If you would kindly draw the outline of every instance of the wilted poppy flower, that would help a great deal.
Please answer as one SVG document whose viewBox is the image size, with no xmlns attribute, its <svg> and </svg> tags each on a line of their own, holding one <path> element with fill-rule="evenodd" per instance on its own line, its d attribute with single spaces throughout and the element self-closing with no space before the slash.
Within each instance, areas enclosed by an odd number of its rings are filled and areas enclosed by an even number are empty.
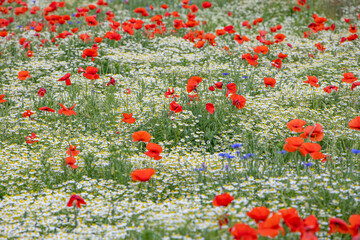
<svg viewBox="0 0 360 240">
<path fill-rule="evenodd" d="M 67 73 L 57 81 L 65 81 L 66 86 L 67 85 L 71 85 L 70 76 L 72 75 L 69 73 Z"/>
<path fill-rule="evenodd" d="M 360 116 L 357 117 L 353 119 L 349 122 L 349 128 L 352 129 L 356 130 L 360 130 Z"/>
<path fill-rule="evenodd" d="M 115 79 L 112 77 L 110 77 L 110 80 L 107 84 L 107 86 L 113 85 L 114 87 L 116 82 Z"/>
<path fill-rule="evenodd" d="M 213 114 L 215 110 L 214 105 L 211 103 L 207 103 L 206 106 L 206 110 L 211 114 Z"/>
<path fill-rule="evenodd" d="M 315 87 L 319 87 L 318 80 L 315 76 L 309 76 L 307 75 L 308 80 L 307 81 L 303 81 L 303 83 L 305 83 L 310 84 L 310 85 Z"/>
<path fill-rule="evenodd" d="M 241 223 L 236 223 L 233 227 L 229 229 L 230 233 L 233 235 L 234 239 L 239 240 L 256 240 L 258 239 L 257 232 L 256 230 L 245 224 Z"/>
<path fill-rule="evenodd" d="M 140 181 L 142 182 L 149 181 L 154 174 L 155 174 L 155 170 L 151 168 L 146 168 L 148 169 L 140 169 L 134 170 L 131 174 L 131 178 L 132 176 L 133 181 Z"/>
<path fill-rule="evenodd" d="M 40 107 L 39 110 L 42 111 L 55 112 L 55 110 L 50 108 L 46 106 L 44 107 Z"/>
<path fill-rule="evenodd" d="M 146 131 L 137 131 L 132 134 L 133 142 L 141 141 L 146 142 L 150 142 L 151 138 L 151 135 Z"/>
<path fill-rule="evenodd" d="M 0 95 L 0 103 L 3 103 L 8 101 L 2 98 L 6 97 L 5 96 L 5 94 L 1 94 L 3 95 Z"/>
<path fill-rule="evenodd" d="M 92 67 L 90 66 L 86 68 L 86 72 L 82 74 L 84 75 L 83 76 L 87 78 L 88 79 L 94 80 L 95 79 L 99 79 L 99 74 L 97 74 L 98 70 L 96 67 Z"/>
<path fill-rule="evenodd" d="M 350 72 L 349 73 L 345 73 L 343 74 L 344 78 L 343 77 L 342 81 L 347 83 L 351 83 L 355 82 L 358 78 L 354 77 L 354 74 Z"/>
<path fill-rule="evenodd" d="M 258 234 L 262 236 L 272 237 L 272 238 L 278 235 L 280 232 L 281 231 L 283 235 L 285 235 L 285 231 L 284 230 L 280 225 L 281 216 L 279 214 L 275 213 L 273 213 L 273 215 L 262 222 L 261 221 L 258 225 Z"/>
<path fill-rule="evenodd" d="M 323 138 L 323 129 L 321 125 L 320 124 L 316 124 L 313 126 L 308 126 L 304 129 L 304 133 L 303 133 L 299 136 L 305 139 L 310 137 L 310 140 L 313 141 L 321 141 Z"/>
<path fill-rule="evenodd" d="M 298 133 L 303 132 L 304 128 L 303 127 L 307 122 L 303 120 L 298 119 L 294 119 L 290 121 L 287 124 L 287 126 L 290 130 Z"/>
<path fill-rule="evenodd" d="M 34 112 L 31 110 L 27 110 L 21 115 L 25 118 L 26 117 L 30 117 L 36 112 Z"/>
<path fill-rule="evenodd" d="M 330 235 L 338 232 L 343 234 L 347 234 L 349 232 L 348 225 L 344 220 L 337 218 L 330 218 L 329 221 L 329 225 L 330 229 L 328 233 Z"/>
<path fill-rule="evenodd" d="M 146 147 L 149 150 L 144 154 L 150 157 L 155 159 L 153 160 L 160 160 L 162 157 L 159 155 L 162 151 L 162 147 L 160 145 L 153 143 L 149 142 L 151 143 L 148 143 Z"/>
<path fill-rule="evenodd" d="M 323 90 L 328 93 L 331 93 L 333 91 L 338 91 L 338 87 L 333 85 L 328 85 L 330 86 L 325 87 Z"/>
<path fill-rule="evenodd" d="M 31 79 L 31 77 L 28 71 L 20 71 L 18 74 L 18 79 L 21 80 L 26 80 L 26 78 L 27 78 Z"/>
<path fill-rule="evenodd" d="M 76 112 L 72 110 L 76 105 L 75 103 L 72 107 L 69 108 L 69 109 L 64 106 L 63 104 L 59 103 L 59 105 L 63 108 L 59 109 L 58 113 L 61 114 L 59 115 L 63 114 L 67 116 L 75 115 L 76 117 L 77 113 Z"/>
<path fill-rule="evenodd" d="M 74 194 L 74 195 L 71 196 L 69 202 L 67 203 L 67 207 L 71 207 L 76 206 L 79 208 L 81 208 L 81 204 L 86 205 L 86 203 L 83 198 L 79 196 Z"/>
<path fill-rule="evenodd" d="M 270 86 L 274 88 L 276 83 L 276 79 L 267 77 L 264 77 L 264 83 L 266 86 L 266 87 Z"/>
<path fill-rule="evenodd" d="M 218 195 L 214 198 L 213 203 L 214 206 L 225 206 L 225 207 L 229 205 L 234 199 L 229 193 L 223 193 L 225 194 Z"/>
<path fill-rule="evenodd" d="M 270 214 L 270 213 L 269 209 L 263 206 L 259 206 L 261 207 L 256 207 L 251 210 L 252 211 L 247 212 L 247 216 L 248 216 L 256 221 L 256 223 L 260 222 L 261 221 L 265 221 L 268 217 Z"/>
<path fill-rule="evenodd" d="M 300 146 L 304 143 L 304 139 L 299 137 L 291 137 L 286 139 L 285 140 L 285 144 L 283 146 L 284 150 L 288 152 L 296 152 Z"/>
<path fill-rule="evenodd" d="M 67 147 L 67 151 L 66 154 L 68 154 L 70 156 L 76 156 L 81 152 L 78 150 L 76 150 L 77 145 L 73 146 L 71 145 L 70 144 L 68 149 Z"/>
<path fill-rule="evenodd" d="M 246 99 L 241 95 L 236 94 L 232 94 L 231 96 L 231 100 L 234 102 L 232 103 L 236 108 L 240 109 L 244 108 L 244 107 L 246 103 Z"/>
<path fill-rule="evenodd" d="M 131 116 L 134 114 L 130 113 L 131 114 L 122 113 L 124 117 L 122 120 L 122 122 L 130 123 L 131 124 L 135 122 L 137 120 Z"/>
<path fill-rule="evenodd" d="M 183 111 L 182 106 L 174 101 L 172 103 L 171 101 L 170 107 L 170 111 L 172 111 L 176 113 L 182 112 Z"/>
</svg>

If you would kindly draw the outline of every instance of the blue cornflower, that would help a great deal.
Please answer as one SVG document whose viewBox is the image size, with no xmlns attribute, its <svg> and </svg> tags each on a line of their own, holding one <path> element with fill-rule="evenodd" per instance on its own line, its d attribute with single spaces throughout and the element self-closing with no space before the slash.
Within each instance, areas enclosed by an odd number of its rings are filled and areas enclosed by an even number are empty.
<svg viewBox="0 0 360 240">
<path fill-rule="evenodd" d="M 355 149 L 351 149 L 351 151 L 355 154 L 359 154 L 360 152 L 360 150 Z"/>
<path fill-rule="evenodd" d="M 22 26 L 20 25 L 17 26 L 18 28 L 22 28 Z"/>
<path fill-rule="evenodd" d="M 231 159 L 235 157 L 236 156 L 233 156 L 227 153 L 220 153 L 219 156 L 221 157 L 225 157 Z"/>
<path fill-rule="evenodd" d="M 73 22 L 69 21 L 68 20 L 68 24 L 73 24 Z"/>
<path fill-rule="evenodd" d="M 255 154 L 247 153 L 249 154 L 245 154 L 242 158 L 241 156 L 241 159 L 247 159 L 251 157 L 255 156 Z"/>
<path fill-rule="evenodd" d="M 30 27 L 30 29 L 34 30 L 35 28 L 34 27 Z"/>
<path fill-rule="evenodd" d="M 81 24 L 81 21 L 78 21 L 75 23 L 80 24 Z"/>
<path fill-rule="evenodd" d="M 75 17 L 76 13 L 74 13 L 70 16 Z"/>
<path fill-rule="evenodd" d="M 231 73 L 221 73 L 224 75 L 229 75 Z"/>
<path fill-rule="evenodd" d="M 303 165 L 307 167 L 310 167 L 314 165 L 313 163 L 309 162 L 308 163 L 302 162 Z"/>
<path fill-rule="evenodd" d="M 278 151 L 279 154 L 286 154 L 288 152 L 284 150 L 281 151 Z"/>
<path fill-rule="evenodd" d="M 242 144 L 238 143 L 234 143 L 236 144 L 232 144 L 231 147 L 235 149 L 242 147 Z"/>
<path fill-rule="evenodd" d="M 243 76 L 244 79 L 247 79 L 247 76 Z"/>
</svg>

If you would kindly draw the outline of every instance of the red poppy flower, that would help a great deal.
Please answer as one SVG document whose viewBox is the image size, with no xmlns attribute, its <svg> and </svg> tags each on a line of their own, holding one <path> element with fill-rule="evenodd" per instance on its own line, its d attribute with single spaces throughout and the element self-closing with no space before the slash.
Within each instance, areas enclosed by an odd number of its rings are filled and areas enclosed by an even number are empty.
<svg viewBox="0 0 360 240">
<path fill-rule="evenodd" d="M 92 48 L 90 49 L 85 49 L 83 52 L 82 56 L 85 60 L 87 57 L 91 57 L 92 61 L 94 61 L 94 57 L 97 57 L 98 55 L 97 48 Z"/>
<path fill-rule="evenodd" d="M 294 119 L 290 121 L 287 124 L 287 126 L 290 130 L 298 133 L 303 132 L 304 128 L 303 127 L 307 122 L 303 120 L 298 119 Z"/>
<path fill-rule="evenodd" d="M 209 8 L 213 5 L 209 2 L 204 2 L 202 5 L 202 6 L 204 9 Z"/>
<path fill-rule="evenodd" d="M 352 237 L 354 237 L 358 235 L 360 231 L 359 232 L 360 228 L 360 215 L 354 214 L 349 217 L 349 224 L 350 222 L 348 229 L 349 227 L 349 233 L 350 233 Z"/>
<path fill-rule="evenodd" d="M 89 16 L 85 17 L 85 21 L 86 21 L 88 26 L 96 26 L 98 25 L 98 21 L 96 19 L 96 15 L 94 16 Z"/>
<path fill-rule="evenodd" d="M 267 77 L 264 77 L 264 83 L 266 86 L 266 87 L 270 86 L 274 88 L 276 83 L 276 79 Z"/>
<path fill-rule="evenodd" d="M 94 40 L 94 42 L 99 43 L 100 43 L 104 40 L 103 39 L 102 37 L 95 37 Z"/>
<path fill-rule="evenodd" d="M 131 116 L 134 114 L 130 113 L 131 114 L 122 113 L 124 117 L 122 120 L 122 122 L 125 122 L 131 124 L 135 122 L 137 120 Z"/>
<path fill-rule="evenodd" d="M 26 80 L 26 78 L 27 78 L 31 79 L 31 77 L 28 71 L 20 71 L 18 74 L 18 79 L 21 80 Z"/>
<path fill-rule="evenodd" d="M 278 43 L 282 42 L 286 37 L 285 35 L 280 33 L 281 34 L 276 34 L 274 38 L 275 38 L 275 42 Z"/>
<path fill-rule="evenodd" d="M 150 157 L 155 159 L 153 160 L 160 160 L 162 157 L 159 155 L 162 151 L 162 147 L 160 145 L 153 143 L 149 142 L 151 143 L 148 143 L 146 147 L 149 150 L 144 154 Z"/>
<path fill-rule="evenodd" d="M 172 111 L 176 113 L 182 112 L 183 111 L 182 106 L 174 101 L 170 104 L 170 111 Z"/>
<path fill-rule="evenodd" d="M 38 142 L 38 140 L 35 140 L 37 137 L 35 133 L 31 133 L 31 135 L 24 138 L 27 140 L 26 143 L 31 144 Z"/>
<path fill-rule="evenodd" d="M 311 154 L 320 152 L 321 148 L 321 145 L 317 143 L 314 143 L 306 142 L 304 143 L 303 143 L 299 149 L 299 152 L 304 156 L 305 156 L 310 153 Z"/>
<path fill-rule="evenodd" d="M 321 125 L 320 124 L 316 124 L 313 126 L 308 126 L 304 129 L 304 133 L 303 133 L 299 136 L 305 139 L 306 139 L 310 137 L 310 140 L 313 141 L 321 141 L 323 138 L 323 129 Z"/>
<path fill-rule="evenodd" d="M 94 80 L 95 79 L 99 79 L 99 74 L 97 74 L 98 70 L 96 67 L 92 67 L 90 66 L 86 68 L 86 72 L 82 74 L 84 75 L 83 76 L 87 78 L 88 79 Z"/>
<path fill-rule="evenodd" d="M 344 220 L 337 218 L 330 218 L 329 221 L 329 225 L 330 229 L 328 233 L 330 235 L 337 232 L 344 234 L 350 233 L 349 232 L 348 225 Z"/>
<path fill-rule="evenodd" d="M 229 193 L 223 193 L 225 194 L 218 195 L 214 198 L 213 203 L 214 206 L 225 206 L 225 207 L 229 205 L 234 199 Z"/>
<path fill-rule="evenodd" d="M 211 103 L 207 103 L 206 106 L 206 110 L 211 114 L 213 114 L 215 110 L 214 105 Z"/>
<path fill-rule="evenodd" d="M 115 79 L 112 77 L 110 77 L 110 80 L 107 84 L 107 86 L 113 85 L 114 87 L 116 82 Z"/>
<path fill-rule="evenodd" d="M 323 90 L 328 93 L 331 93 L 333 91 L 338 91 L 338 87 L 333 85 L 328 85 L 330 86 L 325 87 Z"/>
<path fill-rule="evenodd" d="M 360 130 L 360 116 L 357 117 L 353 119 L 349 122 L 349 128 L 352 129 L 356 130 Z"/>
<path fill-rule="evenodd" d="M 146 168 L 148 169 L 140 169 L 134 170 L 131 174 L 131 178 L 132 176 L 133 181 L 140 181 L 142 182 L 149 181 L 153 175 L 154 175 L 156 171 L 155 170 L 151 168 Z"/>
<path fill-rule="evenodd" d="M 291 232 L 295 232 L 300 231 L 303 227 L 303 223 L 301 218 L 300 218 L 296 209 L 290 208 L 288 209 L 283 209 L 279 210 L 280 213 L 285 223 L 290 229 Z"/>
<path fill-rule="evenodd" d="M 2 98 L 6 97 L 5 96 L 5 94 L 1 94 L 3 95 L 0 95 L 0 103 L 3 103 L 8 101 Z"/>
<path fill-rule="evenodd" d="M 268 217 L 270 214 L 270 213 L 269 209 L 263 206 L 259 206 L 261 207 L 256 207 L 251 210 L 252 211 L 247 212 L 247 216 L 248 216 L 256 221 L 256 223 L 260 222 L 261 221 L 265 221 Z"/>
<path fill-rule="evenodd" d="M 276 59 L 271 62 L 272 66 L 273 66 L 280 69 L 282 64 L 282 60 L 280 59 Z"/>
<path fill-rule="evenodd" d="M 215 91 L 215 87 L 214 86 L 210 86 L 208 89 L 211 91 Z"/>
<path fill-rule="evenodd" d="M 316 43 L 315 45 L 319 51 L 324 52 L 326 48 L 325 47 L 320 44 L 322 43 Z"/>
<path fill-rule="evenodd" d="M 229 229 L 230 233 L 233 235 L 234 239 L 239 240 L 256 240 L 258 239 L 257 232 L 256 230 L 245 224 L 241 223 L 236 223 L 233 227 Z"/>
<path fill-rule="evenodd" d="M 241 36 L 237 34 L 235 34 L 234 39 L 237 43 L 242 44 L 245 42 L 243 41 L 250 41 L 250 39 L 245 36 Z"/>
<path fill-rule="evenodd" d="M 28 117 L 30 117 L 34 114 L 36 113 L 31 110 L 27 110 L 22 114 L 23 118 Z"/>
<path fill-rule="evenodd" d="M 217 89 L 222 90 L 223 83 L 221 82 L 217 82 L 214 84 Z"/>
<path fill-rule="evenodd" d="M 243 55 L 242 54 L 242 59 L 245 59 L 249 64 L 253 66 L 257 66 L 258 65 L 257 58 L 258 60 L 258 55 L 254 54 L 252 57 L 250 53 L 248 53 Z"/>
<path fill-rule="evenodd" d="M 91 36 L 86 33 L 84 34 L 79 35 L 79 37 L 82 41 L 83 40 L 84 43 L 88 42 L 86 41 L 91 41 Z"/>
<path fill-rule="evenodd" d="M 346 83 L 351 83 L 355 82 L 358 78 L 354 77 L 354 74 L 350 72 L 346 73 L 343 74 L 344 78 L 342 78 L 342 81 Z"/>
<path fill-rule="evenodd" d="M 66 154 L 68 154 L 70 156 L 76 156 L 81 152 L 78 150 L 76 150 L 77 145 L 73 146 L 71 145 L 70 144 L 68 149 L 67 147 L 67 151 Z"/>
<path fill-rule="evenodd" d="M 286 139 L 285 140 L 285 144 L 283 145 L 283 149 L 288 152 L 296 152 L 300 146 L 304 143 L 304 139 L 299 137 L 291 137 Z"/>
<path fill-rule="evenodd" d="M 244 108 L 244 107 L 246 103 L 246 99 L 241 95 L 236 94 L 232 94 L 231 96 L 231 100 L 234 102 L 232 103 L 236 108 L 240 109 Z"/>
<path fill-rule="evenodd" d="M 310 84 L 310 85 L 315 87 L 319 87 L 318 80 L 315 76 L 309 76 L 307 75 L 308 80 L 307 81 L 303 81 L 303 83 L 305 83 Z"/>
<path fill-rule="evenodd" d="M 74 195 L 71 196 L 69 202 L 67 203 L 67 207 L 71 207 L 76 206 L 79 208 L 81 208 L 81 204 L 86 205 L 86 203 L 83 198 L 79 196 L 74 194 Z"/>
<path fill-rule="evenodd" d="M 288 55 L 287 54 L 279 53 L 278 56 L 280 59 L 285 59 Z"/>
<path fill-rule="evenodd" d="M 280 225 L 281 216 L 279 214 L 275 213 L 273 213 L 273 215 L 262 222 L 261 221 L 258 225 L 258 231 L 257 231 L 259 235 L 272 238 L 278 235 L 280 232 L 281 231 L 283 235 L 285 235 L 285 231 L 284 230 Z"/>
<path fill-rule="evenodd" d="M 37 94 L 38 96 L 43 97 L 44 97 L 44 96 L 46 93 L 46 89 L 44 88 L 40 88 Z"/>
<path fill-rule="evenodd" d="M 63 104 L 59 103 L 59 105 L 63 108 L 59 109 L 58 113 L 61 115 L 63 114 L 67 116 L 75 115 L 76 117 L 77 113 L 76 112 L 72 110 L 76 105 L 75 103 L 72 107 L 69 108 L 69 109 L 64 106 Z"/>
<path fill-rule="evenodd" d="M 107 34 L 103 37 L 105 38 L 109 38 L 108 39 L 117 41 L 121 40 L 122 36 L 121 38 L 121 35 L 114 31 L 110 31 L 105 33 Z"/>
<path fill-rule="evenodd" d="M 230 83 L 228 84 L 227 85 L 227 89 L 226 96 L 227 98 L 229 94 L 235 94 L 237 92 L 237 88 L 235 83 Z"/>
<path fill-rule="evenodd" d="M 39 110 L 41 111 L 54 112 L 55 112 L 55 110 L 50 108 L 46 106 L 44 107 L 40 107 Z"/>
<path fill-rule="evenodd" d="M 78 167 L 76 164 L 75 166 L 76 160 L 73 156 L 68 156 L 70 157 L 66 157 L 65 160 L 65 164 L 70 165 L 68 166 L 74 169 L 77 169 Z"/>
<path fill-rule="evenodd" d="M 168 98 L 169 98 L 170 95 L 172 98 L 179 97 L 179 95 L 175 95 L 174 89 L 173 87 L 171 91 L 169 87 L 166 93 L 165 91 L 165 97 Z"/>
<path fill-rule="evenodd" d="M 69 73 L 67 73 L 57 81 L 65 81 L 66 86 L 67 85 L 71 85 L 70 76 L 72 75 Z"/>
<path fill-rule="evenodd" d="M 353 33 L 354 35 L 357 31 L 357 28 L 355 24 L 353 25 L 351 24 L 349 28 L 349 32 Z"/>
<path fill-rule="evenodd" d="M 151 138 L 151 135 L 146 131 L 137 131 L 132 134 L 133 142 L 141 141 L 146 142 L 150 142 Z"/>
<path fill-rule="evenodd" d="M 268 53 L 269 49 L 267 46 L 258 46 L 255 48 L 253 48 L 254 52 L 255 52 L 259 54 L 260 53 L 264 54 Z"/>
<path fill-rule="evenodd" d="M 354 91 L 352 90 L 358 86 L 360 86 L 360 82 L 354 82 L 353 84 L 352 82 L 351 91 Z"/>
<path fill-rule="evenodd" d="M 136 13 L 140 13 L 141 15 L 147 17 L 145 16 L 149 16 L 149 15 L 146 10 L 145 8 L 140 7 L 138 8 L 137 8 L 133 11 Z"/>
</svg>

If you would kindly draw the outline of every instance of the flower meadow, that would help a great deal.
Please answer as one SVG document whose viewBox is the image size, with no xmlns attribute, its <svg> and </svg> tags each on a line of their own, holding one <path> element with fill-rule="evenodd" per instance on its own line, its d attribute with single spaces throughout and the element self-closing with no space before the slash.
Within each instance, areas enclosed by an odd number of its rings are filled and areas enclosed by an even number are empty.
<svg viewBox="0 0 360 240">
<path fill-rule="evenodd" d="M 42 1 L 0 0 L 0 239 L 230 239 L 245 240 L 268 239 L 360 239 L 360 69 L 360 48 L 357 28 L 360 24 L 360 5 L 354 0 L 345 4 L 322 0 L 259 0 L 255 1 L 235 0 L 91 0 Z"/>
</svg>

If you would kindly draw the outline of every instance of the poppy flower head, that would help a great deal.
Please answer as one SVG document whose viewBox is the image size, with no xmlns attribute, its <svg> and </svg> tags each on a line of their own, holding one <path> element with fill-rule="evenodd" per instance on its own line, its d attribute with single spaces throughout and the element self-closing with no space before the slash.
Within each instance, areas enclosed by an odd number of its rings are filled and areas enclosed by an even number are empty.
<svg viewBox="0 0 360 240">
<path fill-rule="evenodd" d="M 71 145 L 70 144 L 68 149 L 67 147 L 67 151 L 66 154 L 70 156 L 76 156 L 81 152 L 78 150 L 76 150 L 77 145 L 73 146 Z"/>
<path fill-rule="evenodd" d="M 146 142 L 150 142 L 151 138 L 151 135 L 146 131 L 137 131 L 132 134 L 133 142 L 141 141 Z"/>
<path fill-rule="evenodd" d="M 299 148 L 304 142 L 304 139 L 299 137 L 291 137 L 286 139 L 285 140 L 285 144 L 283 146 L 284 150 L 288 152 L 296 152 Z"/>
<path fill-rule="evenodd" d="M 252 211 L 247 212 L 247 216 L 248 216 L 256 221 L 256 223 L 260 222 L 261 221 L 265 221 L 268 217 L 270 214 L 270 213 L 269 209 L 263 206 L 259 206 L 261 207 L 256 207 L 251 210 Z"/>
<path fill-rule="evenodd" d="M 59 103 L 60 107 L 61 105 L 61 110 L 60 108 L 58 112 L 61 116 L 63 114 L 67 116 L 75 115 L 76 117 L 77 113 L 76 112 L 72 110 L 76 105 L 75 103 L 72 107 L 68 108 L 66 108 L 63 104 Z"/>
<path fill-rule="evenodd" d="M 295 232 L 300 231 L 303 227 L 303 223 L 301 218 L 300 218 L 296 209 L 290 208 L 288 209 L 283 209 L 279 210 L 279 212 L 281 215 L 285 223 L 290 229 L 291 232 Z"/>
<path fill-rule="evenodd" d="M 349 217 L 349 224 L 350 222 L 348 229 L 349 227 L 349 233 L 350 233 L 352 237 L 358 236 L 360 232 L 360 215 L 356 214 L 354 214 Z"/>
<path fill-rule="evenodd" d="M 28 71 L 20 71 L 18 74 L 18 79 L 21 80 L 26 80 L 26 78 L 27 78 L 31 79 L 31 77 Z"/>
<path fill-rule="evenodd" d="M 97 74 L 98 70 L 96 67 L 92 67 L 90 66 L 86 68 L 86 72 L 82 74 L 84 75 L 83 76 L 87 78 L 87 79 L 96 80 L 94 79 L 99 79 L 99 74 Z"/>
<path fill-rule="evenodd" d="M 266 87 L 270 86 L 274 88 L 276 83 L 276 79 L 267 77 L 264 77 L 264 83 Z"/>
<path fill-rule="evenodd" d="M 155 170 L 151 168 L 146 168 L 148 169 L 140 169 L 134 170 L 131 174 L 131 178 L 132 176 L 133 181 L 140 181 L 142 182 L 149 181 L 153 175 L 154 175 L 156 171 Z"/>
<path fill-rule="evenodd" d="M 74 195 L 71 196 L 69 202 L 67 203 L 67 207 L 71 207 L 75 206 L 79 208 L 81 208 L 81 204 L 84 205 L 86 205 L 86 203 L 83 198 L 79 196 L 74 194 Z"/>
<path fill-rule="evenodd" d="M 234 83 L 229 83 L 228 85 L 227 83 L 227 88 L 226 97 L 227 97 L 231 94 L 236 94 L 237 90 L 236 84 Z"/>
<path fill-rule="evenodd" d="M 299 149 L 299 152 L 304 156 L 305 156 L 309 153 L 311 154 L 315 153 L 320 152 L 321 148 L 321 145 L 317 143 L 306 142 L 304 143 L 303 143 Z"/>
<path fill-rule="evenodd" d="M 338 232 L 344 234 L 348 234 L 349 232 L 348 225 L 344 220 L 337 218 L 330 218 L 329 221 L 329 225 L 330 229 L 328 233 L 330 235 Z"/>
<path fill-rule="evenodd" d="M 243 239 L 250 240 L 258 240 L 257 231 L 246 224 L 240 223 L 236 223 L 233 227 L 229 229 L 230 233 L 233 235 L 234 239 L 239 239 L 239 240 Z"/>
<path fill-rule="evenodd" d="M 258 46 L 255 48 L 253 48 L 254 52 L 258 53 L 259 55 L 259 53 L 266 54 L 268 53 L 269 49 L 267 46 Z"/>
<path fill-rule="evenodd" d="M 206 110 L 211 114 L 213 114 L 215 110 L 214 105 L 211 103 L 207 103 L 206 106 Z"/>
<path fill-rule="evenodd" d="M 280 59 L 276 59 L 271 62 L 272 66 L 276 67 L 276 68 L 280 69 L 282 64 L 282 60 Z"/>
<path fill-rule="evenodd" d="M 157 144 L 153 143 L 149 142 L 151 143 L 148 143 L 146 147 L 149 150 L 144 154 L 150 157 L 155 159 L 153 160 L 160 160 L 162 158 L 159 154 L 163 151 L 161 146 Z"/>
<path fill-rule="evenodd" d="M 325 87 L 323 90 L 328 93 L 331 93 L 333 91 L 338 91 L 338 87 L 333 85 L 328 85 L 330 86 Z M 350 89 L 353 90 L 353 89 L 354 88 Z"/>
<path fill-rule="evenodd" d="M 124 118 L 123 117 L 122 122 L 125 122 L 131 124 L 135 122 L 137 120 L 131 116 L 133 115 L 132 113 L 128 114 L 126 113 L 122 113 Z"/>
<path fill-rule="evenodd" d="M 217 82 L 214 84 L 217 89 L 222 90 L 223 84 L 222 82 Z"/>
<path fill-rule="evenodd" d="M 31 110 L 27 110 L 22 114 L 23 118 L 28 117 L 30 117 L 34 114 L 36 113 Z"/>
<path fill-rule="evenodd" d="M 351 83 L 355 82 L 358 78 L 355 77 L 353 73 L 349 72 L 347 73 L 345 73 L 343 74 L 344 78 L 342 78 L 342 81 L 346 83 Z"/>
<path fill-rule="evenodd" d="M 276 236 L 280 233 L 280 230 L 285 236 L 285 232 L 284 230 L 280 225 L 281 216 L 279 214 L 275 213 L 273 213 L 273 215 L 262 222 L 261 221 L 258 225 L 258 234 L 262 236 L 272 237 L 272 238 Z"/>
<path fill-rule="evenodd" d="M 182 106 L 174 101 L 170 103 L 170 111 L 172 111 L 176 113 L 182 112 L 183 111 Z"/>
<path fill-rule="evenodd" d="M 39 97 L 44 97 L 44 96 L 46 93 L 46 89 L 44 88 L 40 88 L 37 94 Z"/>
<path fill-rule="evenodd" d="M 69 73 L 67 73 L 57 81 L 65 81 L 66 86 L 67 85 L 71 85 L 71 81 L 70 78 L 71 74 Z"/>
<path fill-rule="evenodd" d="M 359 132 L 360 128 L 360 116 L 359 116 L 357 117 L 356 117 L 349 122 L 349 128 L 351 129 L 358 130 Z"/>
<path fill-rule="evenodd" d="M 232 103 L 237 109 L 241 109 L 244 108 L 246 103 L 246 99 L 241 95 L 236 94 L 232 94 L 231 96 L 231 100 L 234 102 Z"/>
<path fill-rule="evenodd" d="M 315 76 L 309 76 L 307 75 L 308 80 L 307 81 L 303 81 L 303 83 L 305 83 L 310 84 L 310 85 L 315 87 L 319 87 L 318 80 Z"/>
<path fill-rule="evenodd" d="M 204 9 L 209 8 L 213 5 L 209 2 L 204 2 L 202 5 L 202 6 Z"/>
<path fill-rule="evenodd" d="M 303 132 L 304 128 L 303 127 L 307 122 L 303 120 L 298 119 L 294 119 L 292 120 L 287 123 L 287 126 L 291 131 L 296 132 L 298 133 Z"/>
<path fill-rule="evenodd" d="M 39 110 L 41 111 L 54 112 L 55 112 L 55 109 L 52 109 L 46 106 L 44 107 L 40 107 Z"/>
<path fill-rule="evenodd" d="M 90 49 L 85 49 L 83 52 L 82 56 L 85 60 L 87 57 L 91 57 L 92 61 L 94 61 L 94 57 L 97 57 L 98 55 L 97 48 L 92 48 Z"/>
<path fill-rule="evenodd" d="M 6 97 L 5 96 L 5 94 L 1 94 L 3 95 L 0 95 L 0 103 L 3 103 L 8 101 L 2 98 Z"/>
<path fill-rule="evenodd" d="M 320 124 L 316 124 L 313 126 L 308 126 L 304 129 L 304 133 L 303 133 L 299 136 L 305 139 L 310 138 L 311 141 L 321 141 L 323 138 L 323 129 L 321 125 Z"/>
<path fill-rule="evenodd" d="M 225 194 L 218 195 L 214 198 L 213 203 L 214 206 L 225 206 L 225 207 L 229 205 L 234 199 L 229 193 L 223 193 Z"/>
</svg>

